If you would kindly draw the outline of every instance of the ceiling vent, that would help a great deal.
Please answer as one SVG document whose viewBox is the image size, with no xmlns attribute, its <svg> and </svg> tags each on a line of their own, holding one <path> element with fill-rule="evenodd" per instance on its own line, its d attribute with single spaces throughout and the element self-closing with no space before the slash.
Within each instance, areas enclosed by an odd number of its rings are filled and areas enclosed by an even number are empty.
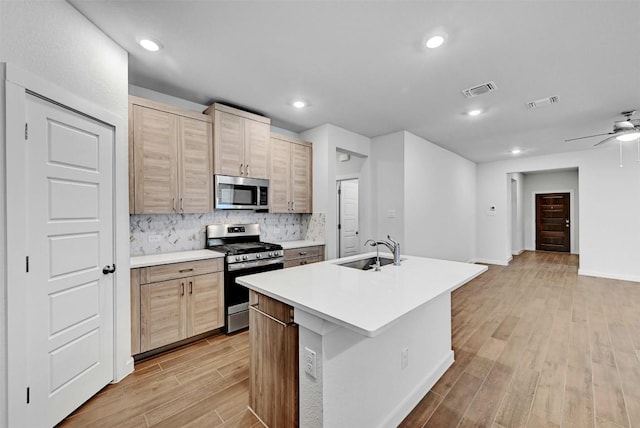
<svg viewBox="0 0 640 428">
<path fill-rule="evenodd" d="M 551 97 L 539 99 L 539 100 L 532 101 L 527 103 L 527 107 L 530 109 L 533 109 L 548 106 L 559 102 L 559 97 L 557 96 L 551 96 Z"/>
<path fill-rule="evenodd" d="M 462 93 L 468 98 L 476 97 L 496 90 L 497 88 L 496 84 L 492 81 L 485 83 L 463 90 Z"/>
</svg>

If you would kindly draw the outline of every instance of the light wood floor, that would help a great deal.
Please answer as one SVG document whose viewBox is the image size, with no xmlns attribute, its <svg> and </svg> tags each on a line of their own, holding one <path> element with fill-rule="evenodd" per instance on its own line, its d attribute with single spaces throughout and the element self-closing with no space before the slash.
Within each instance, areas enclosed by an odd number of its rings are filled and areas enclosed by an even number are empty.
<svg viewBox="0 0 640 428">
<path fill-rule="evenodd" d="M 524 252 L 507 267 L 491 266 L 485 274 L 454 292 L 452 299 L 454 364 L 403 422 L 402 427 L 593 427 L 640 427 L 640 284 L 628 282 L 577 276 L 578 256 L 536 252 Z M 110 385 L 63 422 L 60 426 L 123 427 L 163 426 L 168 427 L 256 427 L 261 425 L 246 409 L 248 398 L 248 335 L 244 333 L 230 337 L 217 336 L 138 364 L 134 373 L 116 385 Z"/>
</svg>

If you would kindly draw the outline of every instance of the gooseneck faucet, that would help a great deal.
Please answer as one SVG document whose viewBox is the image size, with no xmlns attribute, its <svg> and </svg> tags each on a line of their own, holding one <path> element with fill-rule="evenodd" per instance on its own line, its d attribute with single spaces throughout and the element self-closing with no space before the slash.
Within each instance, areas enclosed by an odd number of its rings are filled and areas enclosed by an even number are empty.
<svg viewBox="0 0 640 428">
<path fill-rule="evenodd" d="M 383 240 L 375 241 L 370 239 L 365 242 L 365 246 L 368 244 L 376 247 L 376 257 L 377 263 L 379 266 L 379 258 L 378 245 L 385 245 L 393 254 L 394 265 L 398 266 L 401 264 L 400 255 L 400 243 L 394 240 L 387 234 L 388 241 Z"/>
</svg>

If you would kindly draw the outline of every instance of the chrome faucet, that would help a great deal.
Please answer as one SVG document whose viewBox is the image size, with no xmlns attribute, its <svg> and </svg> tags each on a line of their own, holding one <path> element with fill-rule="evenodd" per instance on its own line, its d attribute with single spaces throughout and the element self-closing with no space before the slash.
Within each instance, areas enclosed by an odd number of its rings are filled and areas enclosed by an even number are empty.
<svg viewBox="0 0 640 428">
<path fill-rule="evenodd" d="M 378 242 L 370 239 L 364 243 L 364 247 L 368 244 L 375 247 L 376 249 L 376 264 L 374 265 L 375 269 L 375 271 L 380 271 L 380 264 L 379 255 Z"/>
<path fill-rule="evenodd" d="M 378 245 L 385 245 L 393 254 L 394 265 L 398 266 L 401 264 L 400 255 L 400 243 L 394 240 L 387 234 L 388 241 L 383 240 L 375 241 L 370 239 L 365 242 L 365 246 L 368 244 L 376 247 L 376 255 L 377 263 L 379 266 L 379 258 Z"/>
</svg>

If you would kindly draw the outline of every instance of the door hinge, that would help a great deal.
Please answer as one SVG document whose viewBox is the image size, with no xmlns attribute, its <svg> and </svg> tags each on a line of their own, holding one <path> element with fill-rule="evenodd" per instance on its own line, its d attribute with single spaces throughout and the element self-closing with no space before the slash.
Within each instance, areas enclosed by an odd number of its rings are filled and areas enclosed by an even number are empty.
<svg viewBox="0 0 640 428">
<path fill-rule="evenodd" d="M 29 256 L 26 256 L 26 271 L 28 274 L 29 270 Z"/>
<path fill-rule="evenodd" d="M 28 123 L 25 123 L 25 140 L 28 140 Z"/>
<path fill-rule="evenodd" d="M 29 404 L 30 402 L 30 387 L 27 387 L 26 394 L 26 403 Z"/>
</svg>

